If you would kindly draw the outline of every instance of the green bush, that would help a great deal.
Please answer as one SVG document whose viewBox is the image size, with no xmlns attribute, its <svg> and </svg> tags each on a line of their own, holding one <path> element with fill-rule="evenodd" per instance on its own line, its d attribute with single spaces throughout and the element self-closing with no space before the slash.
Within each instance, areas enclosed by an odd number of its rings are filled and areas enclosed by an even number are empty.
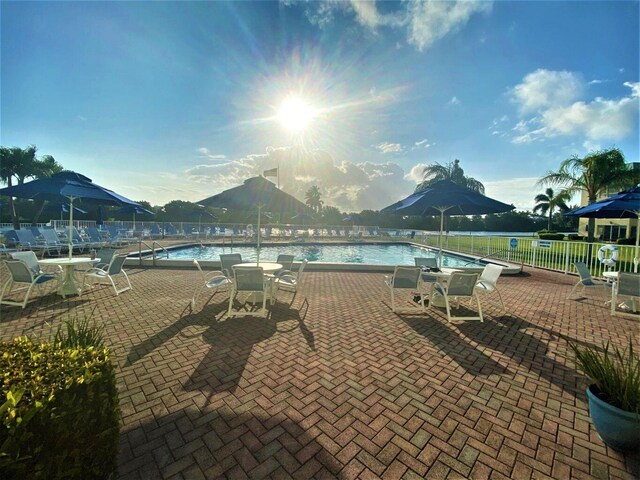
<svg viewBox="0 0 640 480">
<path fill-rule="evenodd" d="M 585 241 L 586 239 L 587 238 L 578 234 L 569 234 L 567 237 L 568 240 L 573 241 Z"/>
<path fill-rule="evenodd" d="M 560 233 L 539 233 L 538 235 L 540 239 L 545 240 L 562 240 L 564 239 L 564 235 Z"/>
<path fill-rule="evenodd" d="M 62 344 L 38 343 L 23 336 L 10 342 L 0 342 L 0 370 L 2 374 L 1 399 L 7 399 L 0 407 L 0 478 L 59 479 L 63 478 L 104 479 L 116 472 L 119 436 L 119 409 L 114 368 L 107 349 L 92 346 L 68 348 Z"/>
<path fill-rule="evenodd" d="M 635 238 L 620 238 L 615 242 L 619 245 L 635 245 L 635 241 L 636 242 Z"/>
<path fill-rule="evenodd" d="M 569 343 L 574 352 L 576 366 L 586 374 L 595 384 L 600 398 L 610 404 L 626 411 L 640 414 L 640 357 L 634 352 L 632 339 L 627 348 L 621 351 L 616 345 L 611 353 L 608 341 L 603 347 L 602 352 L 592 346 L 582 347 Z"/>
</svg>

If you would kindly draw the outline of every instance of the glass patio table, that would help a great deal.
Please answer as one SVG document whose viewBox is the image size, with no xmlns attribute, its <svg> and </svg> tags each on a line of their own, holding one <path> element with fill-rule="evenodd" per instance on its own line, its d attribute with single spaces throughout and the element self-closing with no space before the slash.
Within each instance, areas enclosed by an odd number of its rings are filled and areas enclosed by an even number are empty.
<svg viewBox="0 0 640 480">
<path fill-rule="evenodd" d="M 56 258 L 41 260 L 37 261 L 41 265 L 53 265 L 63 267 L 63 276 L 59 283 L 57 293 L 64 298 L 68 295 L 77 295 L 81 292 L 75 281 L 74 272 L 74 268 L 77 266 L 86 265 L 90 266 L 99 262 L 101 258 L 72 257 L 74 258 Z"/>
</svg>

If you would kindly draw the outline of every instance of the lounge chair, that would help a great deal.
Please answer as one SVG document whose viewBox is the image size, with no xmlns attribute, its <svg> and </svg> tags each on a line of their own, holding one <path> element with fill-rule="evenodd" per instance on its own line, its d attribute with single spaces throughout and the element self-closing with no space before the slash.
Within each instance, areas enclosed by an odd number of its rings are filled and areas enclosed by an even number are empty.
<svg viewBox="0 0 640 480">
<path fill-rule="evenodd" d="M 281 289 L 288 291 L 292 291 L 294 294 L 297 293 L 305 268 L 309 260 L 304 259 L 299 266 L 297 273 L 295 273 L 290 270 L 281 270 L 279 274 L 273 279 L 272 291 L 273 293 L 272 300 L 272 304 L 278 291 Z"/>
<path fill-rule="evenodd" d="M 229 293 L 232 285 L 232 280 L 221 271 L 215 271 L 206 273 L 202 270 L 198 261 L 194 259 L 193 263 L 196 267 L 201 275 L 201 279 L 198 284 L 195 290 L 192 298 L 191 307 L 195 308 L 196 303 L 199 296 L 203 290 L 205 288 L 213 290 L 211 296 L 215 295 L 215 294 L 219 288 L 226 288 Z"/>
<path fill-rule="evenodd" d="M 104 244 L 101 242 L 96 242 L 83 238 L 75 227 L 72 230 L 72 243 L 74 248 L 78 248 L 82 251 L 89 249 L 98 248 Z"/>
<path fill-rule="evenodd" d="M 270 280 L 265 276 L 262 267 L 249 267 L 233 266 L 234 280 L 231 287 L 232 288 L 229 299 L 228 316 L 233 316 L 234 314 L 232 309 L 234 300 L 236 299 L 239 293 L 247 293 L 251 295 L 244 302 L 256 300 L 256 295 L 261 295 L 262 307 L 260 311 L 256 312 L 251 312 L 252 315 L 257 314 L 264 314 L 266 317 L 266 301 L 270 291 Z"/>
<path fill-rule="evenodd" d="M 11 248 L 2 243 L 0 243 L 0 258 L 6 257 L 10 257 L 10 254 L 19 251 L 15 248 Z"/>
<path fill-rule="evenodd" d="M 501 274 L 503 269 L 501 266 L 493 264 L 487 264 L 482 273 L 476 286 L 477 290 L 479 293 L 488 295 L 494 293 L 498 295 L 499 302 L 491 301 L 488 302 L 495 306 L 501 308 L 503 315 L 507 312 L 500 292 L 497 287 L 497 281 Z"/>
<path fill-rule="evenodd" d="M 20 306 L 24 309 L 28 301 L 34 286 L 37 286 L 42 294 L 43 292 L 43 284 L 49 281 L 59 278 L 55 273 L 49 273 L 43 272 L 37 273 L 31 268 L 24 261 L 16 259 L 5 260 L 5 264 L 10 273 L 10 277 L 5 284 L 0 295 L 0 304 Z M 5 300 L 4 298 L 5 294 L 9 293 L 13 290 L 14 292 L 26 290 L 23 301 Z M 22 284 L 22 288 L 13 289 L 14 285 Z"/>
<path fill-rule="evenodd" d="M 438 297 L 443 299 L 448 321 L 457 320 L 479 320 L 483 323 L 483 316 L 480 301 L 476 289 L 479 276 L 477 273 L 465 273 L 455 272 L 451 274 L 446 286 L 438 282 L 432 284 L 429 306 L 431 309 L 438 301 Z M 451 315 L 451 301 L 456 301 L 456 308 L 459 308 L 460 298 L 464 298 L 475 299 L 477 306 L 478 316 L 455 316 Z"/>
<path fill-rule="evenodd" d="M 41 252 L 42 256 L 46 252 L 50 254 L 51 249 L 38 242 L 31 231 L 31 230 L 22 229 L 20 230 L 9 230 L 4 233 L 5 238 L 11 245 L 19 250 L 29 250 Z"/>
<path fill-rule="evenodd" d="M 117 256 L 113 256 L 110 262 L 106 267 L 100 268 L 94 267 L 84 272 L 82 285 L 84 285 L 80 293 L 80 297 L 84 292 L 87 279 L 91 280 L 95 283 L 106 283 L 105 280 L 108 280 L 113 287 L 116 295 L 132 289 L 132 286 L 126 273 L 122 267 L 127 258 L 126 255 L 119 255 Z M 127 286 L 118 290 L 114 278 L 122 275 L 126 280 Z"/>
<path fill-rule="evenodd" d="M 228 278 L 233 279 L 233 266 L 244 262 L 242 260 L 241 254 L 220 254 L 220 258 L 221 270 Z"/>
<path fill-rule="evenodd" d="M 639 319 L 640 315 L 636 313 L 640 307 L 640 274 L 636 273 L 630 273 L 620 272 L 612 290 L 611 309 L 611 315 Z M 630 297 L 631 308 L 632 312 L 618 310 L 621 296 Z M 628 308 L 627 303 L 622 304 L 623 308 Z"/>
<path fill-rule="evenodd" d="M 44 228 L 39 231 L 43 239 L 44 245 L 57 250 L 59 256 L 63 248 L 67 248 L 68 246 L 61 242 L 55 230 L 51 228 Z"/>
<path fill-rule="evenodd" d="M 98 228 L 94 227 L 87 227 L 85 231 L 89 239 L 89 241 L 93 242 L 96 247 L 104 246 L 109 242 L 104 238 L 102 234 Z"/>
<path fill-rule="evenodd" d="M 385 275 L 385 285 L 390 289 L 391 299 L 392 311 L 396 313 L 395 290 L 408 290 L 420 296 L 420 305 L 423 312 L 425 311 L 424 298 L 421 274 L 423 273 L 420 267 L 396 266 L 393 275 Z"/>
<path fill-rule="evenodd" d="M 584 295 L 586 289 L 594 290 L 595 289 L 602 289 L 603 292 L 612 287 L 612 284 L 607 282 L 600 282 L 594 281 L 585 263 L 583 262 L 574 262 L 574 265 L 580 277 L 580 279 L 574 286 L 567 298 L 570 299 L 579 287 L 582 287 L 580 295 Z"/>
</svg>

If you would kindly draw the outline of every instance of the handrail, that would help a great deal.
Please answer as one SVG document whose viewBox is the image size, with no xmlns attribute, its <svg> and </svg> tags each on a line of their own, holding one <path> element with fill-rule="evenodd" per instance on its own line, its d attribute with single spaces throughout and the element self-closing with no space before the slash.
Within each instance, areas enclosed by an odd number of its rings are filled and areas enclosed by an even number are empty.
<svg viewBox="0 0 640 480">
<path fill-rule="evenodd" d="M 166 254 L 166 258 L 169 258 L 169 251 L 163 246 L 158 242 L 154 240 L 151 246 L 146 242 L 140 239 L 139 242 L 139 265 L 142 266 L 142 245 L 144 244 L 147 248 L 151 250 L 152 254 L 152 261 L 154 266 L 156 266 L 156 246 L 160 247 L 159 250 L 163 250 Z"/>
<path fill-rule="evenodd" d="M 485 259 L 491 258 L 495 255 L 503 253 L 508 252 L 512 249 L 511 248 L 507 248 L 509 249 L 498 250 L 479 258 L 466 263 L 462 266 L 464 266 L 479 262 Z"/>
</svg>

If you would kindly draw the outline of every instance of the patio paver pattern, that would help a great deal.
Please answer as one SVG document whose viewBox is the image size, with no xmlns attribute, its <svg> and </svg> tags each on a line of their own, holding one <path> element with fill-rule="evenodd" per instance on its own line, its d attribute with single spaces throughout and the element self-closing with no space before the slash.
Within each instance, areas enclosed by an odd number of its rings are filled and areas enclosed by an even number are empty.
<svg viewBox="0 0 640 480">
<path fill-rule="evenodd" d="M 540 478 L 639 478 L 639 455 L 622 455 L 606 447 L 595 433 L 588 414 L 584 389 L 588 381 L 575 371 L 567 341 L 598 345 L 607 340 L 623 347 L 632 338 L 638 345 L 640 321 L 611 317 L 602 297 L 593 294 L 578 301 L 565 299 L 577 277 L 530 269 L 520 276 L 500 277 L 499 286 L 509 313 L 504 316 L 485 302 L 485 322 L 448 322 L 441 308 L 422 314 L 407 300 L 405 313 L 394 314 L 380 273 L 306 273 L 299 294 L 281 293 L 269 317 L 226 317 L 227 294 L 203 295 L 193 311 L 190 307 L 191 294 L 199 279 L 195 270 L 141 269 L 127 268 L 134 289 L 117 297 L 109 287 L 96 287 L 81 297 L 63 299 L 52 293 L 22 309 L 2 306 L 0 336 L 4 340 L 27 334 L 48 337 L 65 318 L 90 316 L 105 326 L 106 340 L 117 366 L 122 418 L 119 479 L 155 478 L 428 478 L 517 479 Z"/>
</svg>

